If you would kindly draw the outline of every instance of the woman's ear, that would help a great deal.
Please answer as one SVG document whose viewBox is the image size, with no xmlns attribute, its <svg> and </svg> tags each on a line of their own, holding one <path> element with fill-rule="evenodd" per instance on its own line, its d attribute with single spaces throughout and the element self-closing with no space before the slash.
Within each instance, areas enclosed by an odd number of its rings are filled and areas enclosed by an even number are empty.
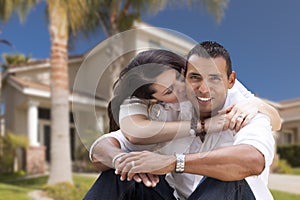
<svg viewBox="0 0 300 200">
<path fill-rule="evenodd" d="M 233 86 L 235 82 L 236 78 L 236 72 L 234 71 L 233 70 L 229 77 L 229 88 L 231 89 Z"/>
</svg>

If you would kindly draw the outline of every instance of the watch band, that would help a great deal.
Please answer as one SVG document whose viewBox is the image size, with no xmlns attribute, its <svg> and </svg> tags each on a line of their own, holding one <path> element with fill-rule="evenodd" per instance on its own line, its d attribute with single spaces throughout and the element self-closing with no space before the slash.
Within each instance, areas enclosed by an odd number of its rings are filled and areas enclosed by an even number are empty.
<svg viewBox="0 0 300 200">
<path fill-rule="evenodd" d="M 182 173 L 184 172 L 185 160 L 185 155 L 183 154 L 175 154 L 176 158 L 176 165 L 175 172 L 178 173 Z"/>
</svg>

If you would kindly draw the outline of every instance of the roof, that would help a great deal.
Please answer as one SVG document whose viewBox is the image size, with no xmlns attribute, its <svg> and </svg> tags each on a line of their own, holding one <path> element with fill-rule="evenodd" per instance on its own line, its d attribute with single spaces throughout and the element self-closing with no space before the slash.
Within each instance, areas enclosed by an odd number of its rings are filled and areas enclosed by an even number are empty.
<svg viewBox="0 0 300 200">
<path fill-rule="evenodd" d="M 22 79 L 15 76 L 10 75 L 7 80 L 8 83 L 21 92 L 25 95 L 37 96 L 38 97 L 50 98 L 50 86 L 48 85 L 43 84 L 31 81 Z M 105 107 L 107 106 L 107 102 L 103 99 L 96 96 L 89 95 L 76 92 L 76 93 L 70 91 L 70 95 L 69 100 L 75 102 L 85 104 L 94 104 L 97 106 L 101 107 Z"/>
<path fill-rule="evenodd" d="M 26 71 L 34 69 L 43 68 L 50 68 L 50 59 L 40 59 L 36 60 L 31 60 L 28 62 L 20 64 L 14 65 L 8 65 L 6 70 L 5 73 L 4 78 L 6 74 L 13 73 L 21 71 Z M 80 62 L 83 60 L 83 55 L 73 55 L 75 56 L 70 56 L 68 60 L 69 63 Z M 68 66 L 70 66 L 69 64 Z"/>
<path fill-rule="evenodd" d="M 300 98 L 294 98 L 296 99 L 291 99 L 278 102 L 281 106 L 283 108 L 299 107 L 298 106 L 300 107 Z"/>
<path fill-rule="evenodd" d="M 298 102 L 299 104 L 300 102 L 300 98 L 296 98 L 292 99 L 281 101 L 278 103 L 285 104 L 293 104 Z"/>
</svg>

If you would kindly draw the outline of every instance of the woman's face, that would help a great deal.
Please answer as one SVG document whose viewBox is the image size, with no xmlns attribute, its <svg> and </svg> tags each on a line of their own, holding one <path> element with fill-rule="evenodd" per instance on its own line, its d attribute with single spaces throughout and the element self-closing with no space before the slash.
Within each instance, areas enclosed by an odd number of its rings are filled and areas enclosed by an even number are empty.
<svg viewBox="0 0 300 200">
<path fill-rule="evenodd" d="M 176 70 L 172 69 L 168 70 L 167 70 L 162 73 L 156 78 L 156 82 L 152 85 L 152 88 L 156 91 L 153 95 L 153 97 L 157 100 L 162 101 L 168 103 L 174 103 L 185 100 L 186 93 L 185 90 L 185 83 L 181 74 L 179 74 Z"/>
</svg>

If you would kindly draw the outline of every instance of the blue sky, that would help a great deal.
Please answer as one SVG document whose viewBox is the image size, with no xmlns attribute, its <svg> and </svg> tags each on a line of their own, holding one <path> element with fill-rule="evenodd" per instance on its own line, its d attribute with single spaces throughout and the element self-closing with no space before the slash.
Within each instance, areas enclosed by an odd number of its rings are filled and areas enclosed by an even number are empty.
<svg viewBox="0 0 300 200">
<path fill-rule="evenodd" d="M 300 15 L 299 11 L 300 7 L 300 1 L 296 0 L 267 0 L 263 1 L 257 0 L 231 0 L 227 9 L 224 17 L 220 24 L 216 23 L 211 15 L 207 14 L 204 9 L 194 8 L 167 8 L 160 12 L 155 16 L 145 15 L 143 18 L 144 21 L 155 26 L 175 30 L 181 32 L 197 41 L 214 40 L 224 45 L 230 52 L 233 63 L 233 67 L 240 81 L 244 83 L 250 90 L 258 96 L 264 98 L 274 101 L 280 101 L 300 97 Z M 14 48 L 4 46 L 0 45 L 0 53 L 9 52 L 17 52 L 29 55 L 33 58 L 49 58 L 50 44 L 48 30 L 45 18 L 43 5 L 40 5 L 31 11 L 27 19 L 24 24 L 20 24 L 18 19 L 15 15 L 9 22 L 0 24 L 2 31 L 0 38 L 5 38 L 14 44 Z M 77 42 L 75 48 L 70 54 L 79 54 L 83 53 L 101 41 L 104 37 L 90 38 L 90 41 L 82 40 Z"/>
</svg>

